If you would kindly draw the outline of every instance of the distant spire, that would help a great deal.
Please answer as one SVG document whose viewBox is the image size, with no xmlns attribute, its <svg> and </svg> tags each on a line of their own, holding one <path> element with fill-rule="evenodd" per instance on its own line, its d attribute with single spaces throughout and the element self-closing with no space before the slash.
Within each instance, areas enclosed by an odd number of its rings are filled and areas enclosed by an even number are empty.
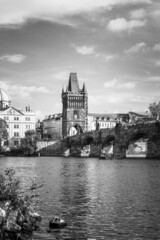
<svg viewBox="0 0 160 240">
<path fill-rule="evenodd" d="M 62 95 L 64 92 L 64 86 L 62 89 Z"/>
<path fill-rule="evenodd" d="M 84 83 L 82 88 L 82 92 L 87 93 L 87 91 L 85 83 Z"/>
</svg>

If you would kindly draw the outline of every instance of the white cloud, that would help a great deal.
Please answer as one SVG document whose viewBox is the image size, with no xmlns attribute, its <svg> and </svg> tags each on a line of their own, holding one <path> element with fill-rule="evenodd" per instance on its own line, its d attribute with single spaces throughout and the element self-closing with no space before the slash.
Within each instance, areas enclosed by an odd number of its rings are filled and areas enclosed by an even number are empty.
<svg viewBox="0 0 160 240">
<path fill-rule="evenodd" d="M 80 46 L 72 45 L 74 49 L 75 49 L 77 53 L 84 55 L 87 55 L 94 54 L 94 46 L 84 46 L 86 45 Z"/>
<path fill-rule="evenodd" d="M 158 44 L 156 44 L 153 48 L 154 51 L 160 51 L 160 43 Z"/>
<path fill-rule="evenodd" d="M 150 77 L 149 77 L 145 80 L 150 82 L 150 81 L 154 82 L 152 81 L 156 82 L 160 82 L 160 76 L 152 76 Z"/>
<path fill-rule="evenodd" d="M 118 55 L 106 54 L 96 51 L 95 47 L 93 46 L 85 46 L 87 45 L 81 46 L 76 46 L 76 44 L 72 44 L 71 46 L 76 50 L 76 52 L 82 55 L 92 55 L 96 58 L 100 58 L 106 61 L 107 62 L 112 61 L 118 58 Z"/>
<path fill-rule="evenodd" d="M 65 71 L 61 71 L 61 72 L 56 73 L 52 76 L 55 78 L 59 80 L 64 80 L 68 79 L 69 75 L 69 72 Z"/>
<path fill-rule="evenodd" d="M 133 54 L 141 52 L 145 52 L 148 51 L 147 44 L 144 42 L 139 42 L 141 43 L 136 43 L 135 45 L 130 48 L 126 50 L 125 51 L 126 54 Z"/>
<path fill-rule="evenodd" d="M 41 110 L 36 110 L 35 114 L 36 112 L 36 120 L 43 120 L 45 116 L 44 115 Z"/>
<path fill-rule="evenodd" d="M 38 93 L 44 94 L 51 93 L 52 91 L 43 86 L 35 87 L 37 86 L 27 86 L 17 85 L 13 85 L 11 82 L 7 81 L 0 81 L 0 88 L 1 88 L 7 91 L 9 95 L 13 96 L 17 98 L 19 97 L 23 98 L 27 98 L 31 97 L 31 94 Z"/>
<path fill-rule="evenodd" d="M 95 53 L 95 57 L 97 58 L 101 58 L 105 60 L 107 62 L 113 61 L 114 60 L 118 58 L 118 55 L 105 54 L 98 52 L 99 53 Z"/>
<path fill-rule="evenodd" d="M 159 68 L 160 64 L 160 60 L 156 60 L 155 62 L 155 66 L 158 66 Z"/>
<path fill-rule="evenodd" d="M 26 56 L 22 54 L 16 54 L 14 55 L 6 55 L 0 56 L 0 60 L 14 63 L 20 63 L 25 60 Z"/>
<path fill-rule="evenodd" d="M 118 79 L 113 79 L 113 80 L 105 82 L 104 85 L 105 89 L 106 88 L 116 87 L 116 86 L 119 81 Z"/>
<path fill-rule="evenodd" d="M 129 18 L 136 19 L 141 19 L 145 18 L 147 14 L 146 15 L 146 10 L 142 8 L 141 9 L 137 9 L 133 11 L 131 11 L 129 15 L 131 17 Z"/>
<path fill-rule="evenodd" d="M 136 84 L 135 82 L 124 82 L 120 80 L 115 78 L 116 79 L 113 79 L 110 81 L 105 82 L 104 85 L 105 88 L 111 88 L 126 89 L 131 89 L 135 88 Z"/>
<path fill-rule="evenodd" d="M 160 10 L 156 10 L 152 12 L 151 13 L 150 15 L 154 18 L 156 18 L 160 17 Z"/>
<path fill-rule="evenodd" d="M 143 20 L 130 20 L 128 21 L 124 18 L 118 18 L 113 20 L 112 20 L 108 23 L 107 27 L 110 31 L 117 32 L 121 32 L 126 31 L 130 32 L 135 28 L 137 28 L 145 26 L 146 22 L 145 20 L 141 21 Z"/>
<path fill-rule="evenodd" d="M 64 21 L 63 17 L 69 16 L 84 12 L 89 12 L 104 8 L 106 9 L 110 9 L 116 5 L 122 5 L 126 4 L 128 5 L 132 5 L 136 4 L 137 5 L 142 3 L 147 4 L 151 3 L 151 0 L 134 0 L 130 1 L 126 0 L 85 0 L 86 1 L 78 0 L 57 0 L 59 1 L 51 0 L 29 0 L 25 1 L 19 0 L 0 0 L 0 26 L 4 26 L 24 24 L 27 20 L 32 19 L 45 19 L 49 21 L 55 22 L 63 20 L 63 24 L 68 24 Z"/>
</svg>

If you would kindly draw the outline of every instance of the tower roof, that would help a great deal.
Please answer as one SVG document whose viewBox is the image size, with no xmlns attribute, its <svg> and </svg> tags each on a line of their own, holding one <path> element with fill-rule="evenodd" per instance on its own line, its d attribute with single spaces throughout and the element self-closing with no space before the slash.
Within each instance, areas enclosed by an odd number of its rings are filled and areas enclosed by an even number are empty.
<svg viewBox="0 0 160 240">
<path fill-rule="evenodd" d="M 85 83 L 83 85 L 82 92 L 87 93 L 87 91 Z"/>
<path fill-rule="evenodd" d="M 74 92 L 72 93 L 76 92 L 79 92 L 80 88 L 79 90 L 79 85 L 77 75 L 77 73 L 70 73 L 69 81 L 67 89 L 67 91 Z"/>
</svg>

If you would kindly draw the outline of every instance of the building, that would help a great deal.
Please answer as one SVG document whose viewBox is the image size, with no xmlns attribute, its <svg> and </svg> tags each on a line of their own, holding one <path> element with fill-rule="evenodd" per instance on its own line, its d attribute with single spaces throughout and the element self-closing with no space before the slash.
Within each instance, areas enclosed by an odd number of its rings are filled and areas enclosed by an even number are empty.
<svg viewBox="0 0 160 240">
<path fill-rule="evenodd" d="M 47 116 L 45 118 L 43 121 L 43 126 L 42 124 L 43 130 L 43 139 L 50 140 L 61 140 L 62 138 L 62 115 L 60 112 L 59 114 L 55 114 Z"/>
<path fill-rule="evenodd" d="M 16 108 L 11 105 L 11 101 L 7 93 L 2 89 L 0 89 L 0 118 L 4 120 L 6 120 L 5 121 L 7 125 L 7 129 L 9 137 L 8 142 L 9 147 L 12 147 L 19 146 L 20 142 L 20 139 L 25 137 L 25 132 L 28 130 L 35 130 L 36 117 L 35 113 L 30 110 L 30 107 L 26 107 L 25 111 L 16 109 Z"/>
<path fill-rule="evenodd" d="M 79 86 L 78 78 L 77 77 L 77 73 L 70 73 L 68 85 L 65 92 L 63 88 L 62 91 L 62 134 L 63 138 L 80 133 L 87 131 L 88 127 L 87 128 L 88 102 L 88 96 L 86 88 L 84 83 L 82 89 Z"/>
<path fill-rule="evenodd" d="M 116 123 L 118 119 L 118 115 L 116 114 L 102 114 L 90 113 L 87 118 L 88 120 L 88 131 L 93 131 L 97 129 L 112 128 L 114 128 L 116 125 Z"/>
<path fill-rule="evenodd" d="M 129 112 L 129 123 L 134 124 L 132 123 L 137 123 L 140 122 L 138 123 L 142 122 L 140 123 L 145 122 L 156 120 L 148 114 L 148 112 L 143 113 Z"/>
</svg>

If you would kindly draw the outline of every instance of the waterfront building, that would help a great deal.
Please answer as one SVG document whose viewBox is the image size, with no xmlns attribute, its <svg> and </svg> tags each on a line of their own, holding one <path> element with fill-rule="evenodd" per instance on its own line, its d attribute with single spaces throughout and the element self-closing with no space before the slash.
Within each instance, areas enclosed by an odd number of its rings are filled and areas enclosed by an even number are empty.
<svg viewBox="0 0 160 240">
<path fill-rule="evenodd" d="M 86 88 L 85 83 L 84 83 L 82 88 L 79 87 L 79 81 L 78 83 L 77 73 L 70 73 L 68 85 L 65 92 L 63 88 L 62 91 L 62 95 L 61 93 L 62 101 L 62 134 L 63 138 L 74 135 L 78 133 L 81 133 L 88 130 L 87 123 L 88 123 L 87 119 L 88 113 L 88 94 Z"/>
<path fill-rule="evenodd" d="M 44 120 L 43 121 L 43 126 L 42 124 L 43 131 L 42 129 L 43 135 L 43 139 L 46 140 L 61 140 L 62 138 L 62 115 L 60 112 L 59 114 L 55 114 L 46 116 Z"/>
<path fill-rule="evenodd" d="M 142 113 L 132 112 L 127 113 L 129 114 L 129 123 L 133 124 L 131 123 L 146 122 L 156 120 L 152 117 L 150 117 L 152 116 L 147 113 L 149 112 Z"/>
<path fill-rule="evenodd" d="M 19 146 L 20 142 L 20 139 L 25 137 L 25 132 L 28 130 L 35 130 L 36 116 L 36 114 L 35 113 L 31 111 L 30 106 L 27 106 L 25 110 L 19 110 L 16 108 L 12 106 L 10 98 L 5 90 L 1 89 L 0 90 L 0 118 L 4 120 L 5 121 L 7 125 L 7 129 L 9 137 L 8 141 L 4 144 L 10 147 L 15 147 Z"/>
<path fill-rule="evenodd" d="M 88 122 L 88 131 L 93 131 L 97 129 L 97 130 L 99 129 L 110 128 L 114 128 L 116 125 L 116 123 L 118 119 L 118 115 L 116 114 L 105 114 L 89 113 L 87 118 Z"/>
</svg>

